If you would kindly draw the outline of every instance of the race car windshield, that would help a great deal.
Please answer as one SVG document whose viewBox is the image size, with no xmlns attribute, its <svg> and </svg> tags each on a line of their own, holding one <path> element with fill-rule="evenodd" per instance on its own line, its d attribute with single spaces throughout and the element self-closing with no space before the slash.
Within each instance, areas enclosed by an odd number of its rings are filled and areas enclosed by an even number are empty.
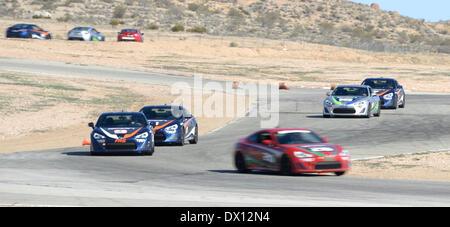
<svg viewBox="0 0 450 227">
<path fill-rule="evenodd" d="M 144 113 L 148 120 L 174 120 L 180 118 L 182 114 L 181 115 L 182 111 L 180 111 L 174 110 L 173 112 L 171 107 L 153 107 L 149 108 L 145 108 L 141 111 Z"/>
<path fill-rule="evenodd" d="M 390 80 L 378 79 L 374 80 L 368 80 L 364 81 L 363 85 L 367 85 L 373 88 L 374 89 L 393 89 L 394 87 L 394 81 Z"/>
<path fill-rule="evenodd" d="M 110 114 L 106 115 L 102 115 L 99 119 L 97 123 L 97 127 L 142 127 L 147 125 L 147 122 L 145 118 L 140 114 Z"/>
<path fill-rule="evenodd" d="M 368 92 L 367 88 L 361 87 L 339 87 L 335 89 L 332 95 L 335 96 L 367 96 Z"/>
<path fill-rule="evenodd" d="M 91 28 L 87 27 L 77 27 L 71 30 L 75 31 L 87 31 Z"/>
<path fill-rule="evenodd" d="M 302 131 L 286 131 L 278 132 L 274 135 L 277 137 L 279 144 L 302 144 L 319 143 L 323 143 L 322 139 L 310 131 L 306 131 L 300 130 Z"/>
<path fill-rule="evenodd" d="M 26 24 L 19 24 L 17 25 L 12 26 L 12 28 L 17 29 L 26 29 L 30 26 Z"/>
<path fill-rule="evenodd" d="M 123 33 L 137 33 L 137 30 L 135 29 L 124 29 L 120 32 Z"/>
</svg>

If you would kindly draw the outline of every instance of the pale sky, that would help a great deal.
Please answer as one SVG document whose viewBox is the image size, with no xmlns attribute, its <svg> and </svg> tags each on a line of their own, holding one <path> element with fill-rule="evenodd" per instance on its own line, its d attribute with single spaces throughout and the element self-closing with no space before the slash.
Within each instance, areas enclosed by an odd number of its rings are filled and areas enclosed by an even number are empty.
<svg viewBox="0 0 450 227">
<path fill-rule="evenodd" d="M 437 22 L 441 20 L 450 20 L 450 0 L 349 0 L 351 1 L 365 4 L 369 5 L 375 3 L 379 4 L 381 9 L 389 11 L 398 11 L 402 15 L 410 17 L 417 19 L 424 19 L 429 22 Z"/>
</svg>

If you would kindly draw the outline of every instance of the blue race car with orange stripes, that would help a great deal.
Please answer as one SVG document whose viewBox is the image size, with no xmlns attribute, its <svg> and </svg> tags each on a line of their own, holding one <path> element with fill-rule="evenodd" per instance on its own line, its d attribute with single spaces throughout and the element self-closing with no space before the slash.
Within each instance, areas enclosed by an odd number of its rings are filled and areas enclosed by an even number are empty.
<svg viewBox="0 0 450 227">
<path fill-rule="evenodd" d="M 46 31 L 38 26 L 33 24 L 17 24 L 8 28 L 6 32 L 6 37 L 9 38 L 23 38 L 42 39 L 51 39 L 52 37 L 50 32 Z"/>
<path fill-rule="evenodd" d="M 198 141 L 198 126 L 196 118 L 185 108 L 183 106 L 169 105 L 155 105 L 153 106 L 146 106 L 141 109 L 140 112 L 144 113 L 148 120 L 149 124 L 153 126 L 154 130 L 155 143 L 158 145 L 167 144 L 174 144 L 182 146 L 187 142 L 191 144 L 196 144 Z"/>
<path fill-rule="evenodd" d="M 377 94 L 380 98 L 380 108 L 388 108 L 397 109 L 397 107 L 401 108 L 405 108 L 406 98 L 405 92 L 403 86 L 398 83 L 396 79 L 390 78 L 385 78 L 382 77 L 378 78 L 366 78 L 361 84 L 370 86 Z"/>
<path fill-rule="evenodd" d="M 90 149 L 91 155 L 118 153 L 134 153 L 144 155 L 152 155 L 154 152 L 154 141 L 153 128 L 148 123 L 145 115 L 139 112 L 109 112 L 101 114 L 96 124 L 92 122 L 88 125 L 94 129 L 91 133 L 91 138 Z"/>
</svg>

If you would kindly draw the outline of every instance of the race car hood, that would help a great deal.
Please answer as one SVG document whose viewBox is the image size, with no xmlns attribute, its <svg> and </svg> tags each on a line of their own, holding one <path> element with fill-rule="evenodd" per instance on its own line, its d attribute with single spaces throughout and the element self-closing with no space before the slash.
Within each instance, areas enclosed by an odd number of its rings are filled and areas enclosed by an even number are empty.
<svg viewBox="0 0 450 227">
<path fill-rule="evenodd" d="M 179 123 L 179 120 L 148 120 L 148 122 L 153 128 L 155 133 L 158 130 L 162 129 L 166 127 L 174 125 Z"/>
<path fill-rule="evenodd" d="M 179 121 L 175 120 L 148 120 L 148 122 L 151 126 L 156 127 L 160 127 L 164 125 L 168 126 L 169 125 L 173 123 L 177 123 Z"/>
<path fill-rule="evenodd" d="M 98 131 L 109 137 L 114 139 L 123 138 L 126 136 L 129 138 L 139 134 L 142 132 L 143 127 L 100 127 L 99 126 Z"/>
<path fill-rule="evenodd" d="M 287 145 L 288 147 L 292 147 L 297 149 L 299 151 L 305 151 L 309 153 L 313 154 L 317 156 L 328 156 L 332 155 L 334 156 L 338 154 L 339 152 L 339 148 L 337 145 L 326 143 L 318 143 L 314 144 L 310 144 L 294 145 Z"/>
<path fill-rule="evenodd" d="M 374 91 L 378 94 L 376 95 L 381 96 L 389 93 L 394 90 L 392 89 L 374 89 Z"/>
<path fill-rule="evenodd" d="M 369 97 L 365 96 L 330 96 L 330 101 L 336 104 L 341 105 L 346 105 L 355 103 L 360 101 L 365 100 Z"/>
</svg>

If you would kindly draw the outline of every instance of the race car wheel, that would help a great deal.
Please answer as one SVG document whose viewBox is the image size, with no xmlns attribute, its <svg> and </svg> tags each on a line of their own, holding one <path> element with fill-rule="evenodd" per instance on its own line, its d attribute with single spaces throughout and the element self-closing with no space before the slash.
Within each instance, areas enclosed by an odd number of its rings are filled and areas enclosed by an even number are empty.
<svg viewBox="0 0 450 227">
<path fill-rule="evenodd" d="M 198 127 L 196 124 L 195 129 L 195 131 L 194 138 L 188 142 L 191 144 L 197 144 L 198 142 Z"/>
<path fill-rule="evenodd" d="M 398 106 L 400 107 L 398 108 L 405 108 L 406 97 L 404 95 L 402 99 L 402 104 Z"/>
<path fill-rule="evenodd" d="M 397 98 L 395 98 L 394 103 L 392 108 L 395 109 L 399 108 L 398 107 L 398 102 Z"/>
<path fill-rule="evenodd" d="M 369 102 L 369 105 L 367 107 L 367 114 L 363 117 L 367 118 L 370 118 L 371 116 L 371 105 Z"/>
<path fill-rule="evenodd" d="M 184 130 L 185 129 L 181 130 L 180 136 L 180 140 L 177 144 L 177 145 L 182 146 L 184 146 L 185 138 L 185 132 Z"/>
<path fill-rule="evenodd" d="M 288 176 L 292 175 L 292 165 L 291 161 L 288 156 L 283 156 L 281 160 L 280 167 L 280 173 L 283 175 Z"/>
<path fill-rule="evenodd" d="M 374 114 L 375 117 L 380 117 L 381 111 L 381 110 L 379 107 L 377 113 Z"/>
<path fill-rule="evenodd" d="M 343 171 L 339 171 L 341 172 L 335 172 L 334 174 L 337 176 L 341 176 L 345 174 L 347 172 Z"/>
<path fill-rule="evenodd" d="M 239 173 L 245 173 L 249 172 L 246 165 L 245 159 L 241 152 L 237 152 L 235 156 L 235 165 Z"/>
<path fill-rule="evenodd" d="M 152 142 L 151 148 L 148 152 L 147 150 L 144 155 L 147 155 L 152 156 L 154 152 L 155 148 L 154 142 Z"/>
</svg>

